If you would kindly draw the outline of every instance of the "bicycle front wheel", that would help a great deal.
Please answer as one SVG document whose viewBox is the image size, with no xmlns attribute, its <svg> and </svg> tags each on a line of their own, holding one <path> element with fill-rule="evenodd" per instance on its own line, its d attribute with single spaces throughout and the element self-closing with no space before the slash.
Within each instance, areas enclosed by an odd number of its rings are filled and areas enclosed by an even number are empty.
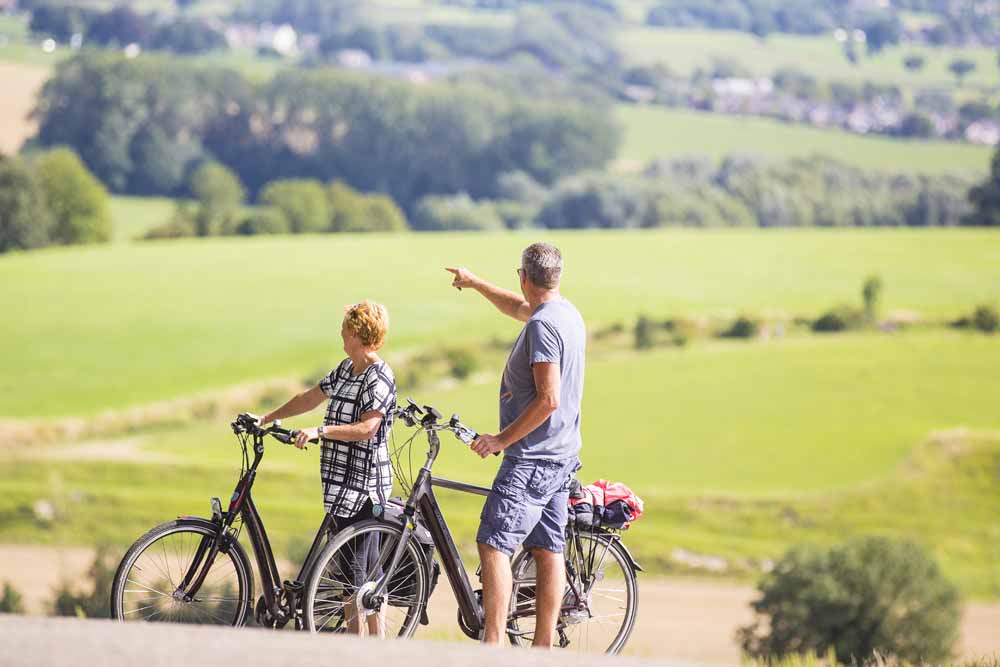
<svg viewBox="0 0 1000 667">
<path fill-rule="evenodd" d="M 118 567 L 112 587 L 111 602 L 112 617 L 120 621 L 164 622 L 240 626 L 245 622 L 253 592 L 253 580 L 247 555 L 239 544 L 233 540 L 225 553 L 217 552 L 211 564 L 206 562 L 218 529 L 211 522 L 195 519 L 180 519 L 162 524 L 152 529 L 133 544 Z M 182 584 L 191 571 L 196 576 L 206 565 L 210 568 L 204 582 L 191 599 L 186 599 Z"/>
<path fill-rule="evenodd" d="M 363 609 L 363 596 L 373 589 L 389 565 L 402 537 L 402 527 L 378 521 L 365 521 L 353 525 L 338 533 L 322 552 L 313 568 L 306 585 L 303 613 L 306 628 L 313 632 L 357 632 L 363 627 L 370 633 L 377 631 L 380 636 L 408 638 L 414 633 L 427 602 L 428 590 L 427 564 L 416 538 L 408 539 L 399 562 L 391 576 L 379 610 Z"/>
<path fill-rule="evenodd" d="M 638 596 L 636 573 L 631 561 L 616 535 L 598 531 L 574 531 L 569 536 L 564 552 L 566 561 L 566 586 L 556 630 L 555 646 L 584 653 L 618 654 L 624 647 L 633 629 L 637 612 Z M 535 562 L 530 552 L 522 551 L 512 564 L 513 586 L 508 632 L 511 642 L 516 645 L 529 645 L 534 638 L 536 570 Z"/>
</svg>

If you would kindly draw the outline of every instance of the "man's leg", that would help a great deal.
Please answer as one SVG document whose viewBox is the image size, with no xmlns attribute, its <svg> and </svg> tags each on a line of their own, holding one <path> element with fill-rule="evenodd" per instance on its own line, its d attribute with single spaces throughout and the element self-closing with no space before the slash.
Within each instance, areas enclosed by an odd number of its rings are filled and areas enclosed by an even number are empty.
<svg viewBox="0 0 1000 667">
<path fill-rule="evenodd" d="M 555 630 L 565 591 L 565 576 L 564 555 L 544 548 L 533 548 L 531 552 L 536 565 L 536 620 L 533 647 L 551 648 L 555 638 Z"/>
<path fill-rule="evenodd" d="M 485 628 L 483 643 L 488 644 L 499 645 L 502 637 L 505 633 L 512 586 L 512 576 L 510 559 L 506 554 L 485 544 L 479 542 L 478 547 L 482 567 L 483 601 L 485 617 Z"/>
</svg>

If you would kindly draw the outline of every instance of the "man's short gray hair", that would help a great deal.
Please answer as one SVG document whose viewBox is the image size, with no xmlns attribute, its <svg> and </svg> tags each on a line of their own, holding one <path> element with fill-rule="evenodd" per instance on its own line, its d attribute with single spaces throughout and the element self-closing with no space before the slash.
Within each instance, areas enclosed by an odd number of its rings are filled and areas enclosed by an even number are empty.
<svg viewBox="0 0 1000 667">
<path fill-rule="evenodd" d="M 554 289 L 558 287 L 563 267 L 563 260 L 560 252 L 554 245 L 539 242 L 529 246 L 522 252 L 522 268 L 528 280 L 537 286 L 546 289 Z"/>
</svg>

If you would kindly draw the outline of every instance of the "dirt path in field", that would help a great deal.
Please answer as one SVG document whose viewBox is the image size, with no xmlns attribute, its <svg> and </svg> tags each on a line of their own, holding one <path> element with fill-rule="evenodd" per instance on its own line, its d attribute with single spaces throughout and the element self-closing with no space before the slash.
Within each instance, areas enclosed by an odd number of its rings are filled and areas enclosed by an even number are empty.
<svg viewBox="0 0 1000 667">
<path fill-rule="evenodd" d="M 4 94 L 0 96 L 0 153 L 13 154 L 17 152 L 23 142 L 34 134 L 37 125 L 27 117 L 34 105 L 38 92 L 50 73 L 49 68 L 13 63 L 0 63 L 0 81 L 4 81 Z"/>
<path fill-rule="evenodd" d="M 735 630 L 750 620 L 749 603 L 756 593 L 750 587 L 712 582 L 640 577 L 640 601 L 638 621 L 626 652 L 631 655 L 690 662 L 702 665 L 740 665 L 740 654 L 733 640 Z M 64 578 L 80 581 L 93 560 L 93 550 L 86 548 L 65 548 L 19 545 L 0 545 L 0 580 L 8 580 L 23 594 L 29 613 L 41 614 L 55 587 Z M 965 606 L 959 650 L 964 659 L 1000 654 L 1000 604 L 970 603 Z M 431 601 L 429 612 L 431 626 L 418 630 L 418 636 L 467 641 L 455 625 L 456 605 L 446 578 L 442 575 Z"/>
</svg>

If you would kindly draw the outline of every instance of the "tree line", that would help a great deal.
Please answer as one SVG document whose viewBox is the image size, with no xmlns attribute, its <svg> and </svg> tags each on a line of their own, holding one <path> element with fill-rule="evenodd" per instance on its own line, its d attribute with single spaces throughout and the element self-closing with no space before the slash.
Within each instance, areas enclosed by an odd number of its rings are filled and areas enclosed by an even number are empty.
<svg viewBox="0 0 1000 667">
<path fill-rule="evenodd" d="M 541 183 L 550 184 L 581 170 L 603 168 L 617 152 L 621 132 L 603 109 L 512 98 L 478 86 L 414 85 L 378 77 L 363 77 L 335 70 L 286 71 L 265 82 L 252 82 L 237 72 L 151 57 L 131 59 L 108 53 L 86 53 L 60 64 L 41 92 L 36 114 L 40 126 L 34 146 L 70 145 L 113 193 L 186 195 L 189 175 L 202 163 L 213 159 L 233 170 L 253 196 L 269 181 L 286 178 L 317 178 L 325 182 L 339 180 L 359 190 L 387 194 L 408 212 L 426 194 L 465 192 L 476 198 L 495 195 L 500 173 L 522 170 Z"/>
</svg>

